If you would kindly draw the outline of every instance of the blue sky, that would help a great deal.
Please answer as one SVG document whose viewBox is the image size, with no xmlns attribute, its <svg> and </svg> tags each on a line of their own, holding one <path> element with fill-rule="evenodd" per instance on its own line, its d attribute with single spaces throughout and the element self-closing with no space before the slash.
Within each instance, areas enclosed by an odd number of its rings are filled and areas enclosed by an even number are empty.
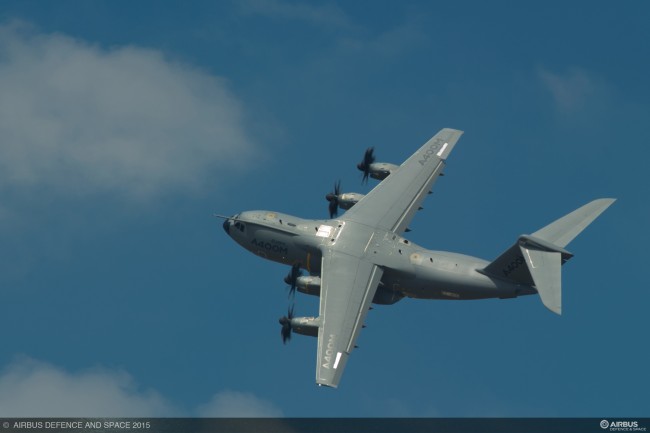
<svg viewBox="0 0 650 433">
<path fill-rule="evenodd" d="M 499 2 L 320 2 L 254 0 L 237 2 L 74 2 L 3 1 L 0 11 L 0 416 L 505 416 L 612 417 L 648 416 L 649 354 L 647 341 L 650 294 L 646 273 L 650 185 L 647 179 L 650 107 L 648 44 L 650 6 L 643 2 L 555 2 L 534 5 Z M 338 178 L 346 191 L 368 192 L 355 166 L 367 146 L 375 146 L 378 159 L 399 164 L 443 126 L 465 130 L 434 193 L 413 222 L 411 240 L 426 247 L 493 259 L 523 233 L 530 233 L 594 198 L 614 197 L 619 200 L 568 247 L 576 256 L 563 268 L 564 314 L 559 318 L 545 309 L 537 297 L 469 302 L 406 301 L 373 309 L 338 390 L 318 389 L 314 383 L 316 340 L 298 335 L 283 347 L 277 319 L 287 311 L 286 267 L 257 259 L 231 241 L 211 214 L 266 208 L 309 218 L 327 217 L 326 194 Z M 298 294 L 296 314 L 316 315 L 318 299 Z"/>
</svg>

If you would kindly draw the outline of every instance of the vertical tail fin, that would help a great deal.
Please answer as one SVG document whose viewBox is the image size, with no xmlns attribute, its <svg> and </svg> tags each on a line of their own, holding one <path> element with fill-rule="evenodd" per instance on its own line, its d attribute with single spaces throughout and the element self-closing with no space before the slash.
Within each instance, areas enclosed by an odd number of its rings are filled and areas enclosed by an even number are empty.
<svg viewBox="0 0 650 433">
<path fill-rule="evenodd" d="M 557 314 L 561 314 L 562 307 L 561 294 L 561 266 L 574 255 L 563 249 L 570 242 L 616 200 L 614 199 L 597 199 L 583 206 L 559 219 L 530 235 L 521 235 L 516 243 L 486 267 L 483 272 L 492 276 L 513 281 L 517 283 L 535 287 L 542 301 L 546 307 Z"/>
<path fill-rule="evenodd" d="M 562 256 L 562 252 L 551 251 L 540 249 L 534 246 L 525 245 L 520 244 L 520 249 L 524 257 L 526 264 L 543 304 L 550 310 L 556 314 L 561 315 L 562 308 L 561 285 L 561 276 Z"/>
</svg>

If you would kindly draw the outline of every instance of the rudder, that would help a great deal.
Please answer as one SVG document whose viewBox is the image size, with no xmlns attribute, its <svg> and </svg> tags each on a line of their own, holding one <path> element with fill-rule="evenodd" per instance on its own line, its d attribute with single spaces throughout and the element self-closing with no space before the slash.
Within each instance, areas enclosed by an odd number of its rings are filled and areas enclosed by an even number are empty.
<svg viewBox="0 0 650 433">
<path fill-rule="evenodd" d="M 519 247 L 524 257 L 529 272 L 543 304 L 550 310 L 561 316 L 562 306 L 561 269 L 563 261 L 562 257 L 563 253 L 559 251 L 546 250 L 533 246 L 520 243 Z"/>
</svg>

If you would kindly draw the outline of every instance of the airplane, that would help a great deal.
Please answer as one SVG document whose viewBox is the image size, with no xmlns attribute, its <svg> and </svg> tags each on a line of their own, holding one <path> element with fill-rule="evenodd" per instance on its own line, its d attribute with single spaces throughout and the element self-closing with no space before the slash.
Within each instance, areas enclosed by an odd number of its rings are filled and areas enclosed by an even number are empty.
<svg viewBox="0 0 650 433">
<path fill-rule="evenodd" d="M 293 306 L 280 321 L 282 338 L 286 343 L 292 332 L 317 337 L 316 382 L 319 386 L 338 387 L 348 359 L 354 348 L 371 304 L 393 304 L 404 298 L 462 300 L 496 298 L 503 299 L 538 294 L 544 306 L 560 316 L 562 309 L 561 268 L 573 255 L 564 248 L 616 200 L 607 198 L 594 200 L 531 234 L 519 236 L 513 245 L 492 261 L 460 254 L 425 249 L 402 236 L 444 168 L 447 159 L 464 131 L 444 127 L 400 166 L 376 165 L 377 175 L 371 176 L 374 159 L 370 148 L 358 166 L 364 173 L 364 182 L 368 176 L 383 180 L 339 217 L 323 220 L 311 220 L 272 211 L 246 211 L 229 217 L 221 216 L 225 232 L 242 247 L 263 258 L 293 266 L 285 281 L 295 290 L 320 297 L 318 317 L 293 317 Z M 309 276 L 301 275 L 302 268 L 308 272 Z"/>
</svg>

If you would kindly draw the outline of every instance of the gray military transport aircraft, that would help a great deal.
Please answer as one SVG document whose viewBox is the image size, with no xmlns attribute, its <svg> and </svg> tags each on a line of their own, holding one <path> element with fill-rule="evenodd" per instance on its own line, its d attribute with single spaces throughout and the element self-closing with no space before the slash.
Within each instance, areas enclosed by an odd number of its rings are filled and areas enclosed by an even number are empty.
<svg viewBox="0 0 650 433">
<path fill-rule="evenodd" d="M 369 176 L 382 181 L 366 195 L 349 195 L 350 201 L 338 191 L 339 185 L 329 195 L 331 220 L 309 220 L 270 211 L 247 211 L 224 219 L 223 226 L 227 234 L 247 250 L 266 259 L 293 266 L 285 281 L 293 288 L 307 294 L 320 296 L 319 317 L 293 317 L 293 308 L 280 321 L 284 342 L 293 332 L 317 337 L 316 384 L 336 388 L 358 337 L 371 304 L 392 304 L 403 298 L 461 300 L 495 298 L 505 299 L 538 293 L 543 304 L 556 314 L 561 314 L 561 266 L 573 256 L 564 247 L 615 201 L 598 198 L 530 235 L 521 235 L 512 246 L 491 262 L 465 255 L 428 250 L 402 237 L 408 225 L 444 168 L 446 160 L 463 132 L 458 130 L 446 128 L 436 134 L 400 166 L 375 162 L 370 148 L 358 168 L 364 172 L 364 181 Z M 349 210 L 339 218 L 334 217 L 339 203 Z M 301 269 L 307 270 L 310 276 L 301 276 Z"/>
</svg>

